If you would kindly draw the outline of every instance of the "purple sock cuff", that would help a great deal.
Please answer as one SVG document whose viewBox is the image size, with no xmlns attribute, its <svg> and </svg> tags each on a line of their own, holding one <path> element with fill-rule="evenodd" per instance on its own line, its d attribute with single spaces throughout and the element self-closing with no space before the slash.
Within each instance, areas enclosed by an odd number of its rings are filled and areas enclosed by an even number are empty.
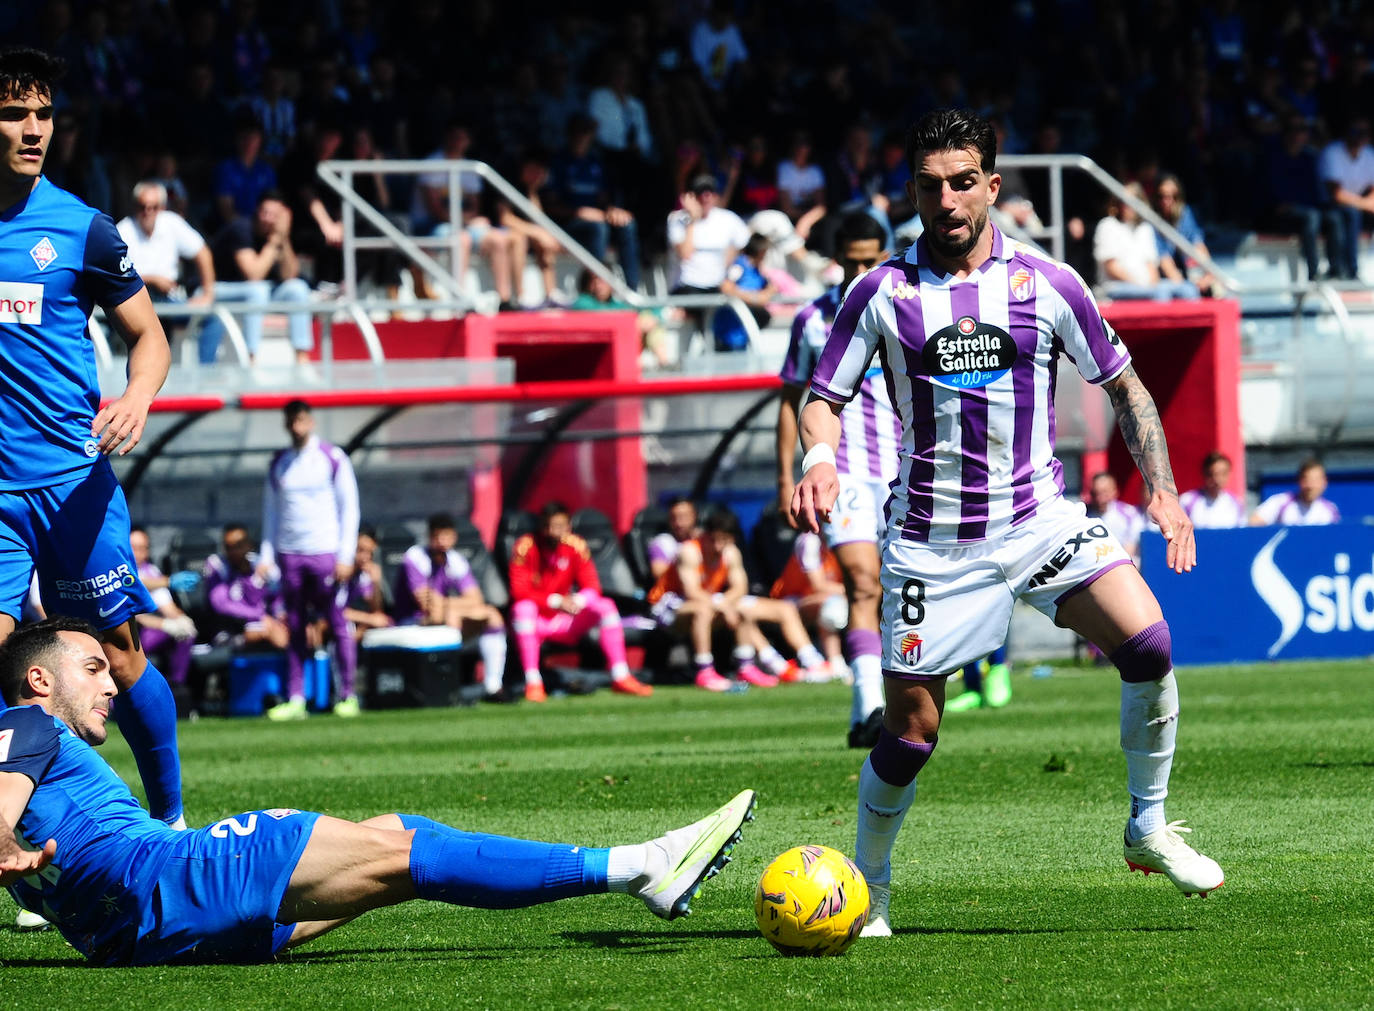
<svg viewBox="0 0 1374 1011">
<path fill-rule="evenodd" d="M 1168 623 L 1162 620 L 1148 627 L 1127 640 L 1111 654 L 1110 660 L 1117 668 L 1123 681 L 1131 683 L 1140 683 L 1157 680 L 1166 676 L 1172 668 L 1171 635 Z"/>
<path fill-rule="evenodd" d="M 844 641 L 848 659 L 852 660 L 857 657 L 870 655 L 875 656 L 881 656 L 881 639 L 878 632 L 867 629 L 851 629 L 846 631 Z"/>
<path fill-rule="evenodd" d="M 911 783 L 929 759 L 936 746 L 936 742 L 913 742 L 897 736 L 885 728 L 881 732 L 877 743 L 870 754 L 870 762 L 874 772 L 884 782 L 896 787 L 904 787 Z"/>
</svg>

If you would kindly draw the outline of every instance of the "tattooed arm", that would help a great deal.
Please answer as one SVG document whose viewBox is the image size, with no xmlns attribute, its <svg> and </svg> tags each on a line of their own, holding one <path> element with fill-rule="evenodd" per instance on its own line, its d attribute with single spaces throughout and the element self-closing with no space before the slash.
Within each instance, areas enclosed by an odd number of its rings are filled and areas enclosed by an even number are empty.
<svg viewBox="0 0 1374 1011">
<path fill-rule="evenodd" d="M 1120 374 L 1103 385 L 1111 400 L 1123 439 L 1141 473 L 1150 496 L 1147 512 L 1158 525 L 1167 542 L 1166 564 L 1176 572 L 1190 571 L 1196 562 L 1196 548 L 1192 522 L 1179 504 L 1177 489 L 1169 459 L 1162 423 L 1154 402 L 1131 365 Z"/>
</svg>

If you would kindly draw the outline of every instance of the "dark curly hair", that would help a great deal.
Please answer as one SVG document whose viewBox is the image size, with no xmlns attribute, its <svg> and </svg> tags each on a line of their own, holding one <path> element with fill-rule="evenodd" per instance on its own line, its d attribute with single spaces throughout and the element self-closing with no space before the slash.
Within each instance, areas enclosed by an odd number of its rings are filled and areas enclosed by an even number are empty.
<svg viewBox="0 0 1374 1011">
<path fill-rule="evenodd" d="M 14 99 L 21 98 L 33 91 L 45 96 L 51 97 L 57 84 L 65 74 L 66 64 L 64 60 L 37 49 L 25 47 L 7 47 L 0 50 L 0 99 Z"/>
<path fill-rule="evenodd" d="M 990 174 L 994 171 L 997 151 L 996 135 L 991 122 L 968 109 L 941 108 L 927 113 L 911 128 L 907 138 L 906 155 L 913 172 L 919 171 L 922 157 L 928 152 L 953 151 L 972 149 L 978 151 L 980 166 L 984 172 Z"/>
</svg>

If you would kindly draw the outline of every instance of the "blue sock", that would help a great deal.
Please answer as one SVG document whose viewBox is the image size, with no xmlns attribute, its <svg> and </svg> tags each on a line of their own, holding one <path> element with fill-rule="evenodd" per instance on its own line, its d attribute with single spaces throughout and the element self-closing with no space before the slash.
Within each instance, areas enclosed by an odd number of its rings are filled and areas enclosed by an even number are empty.
<svg viewBox="0 0 1374 1011">
<path fill-rule="evenodd" d="M 406 830 L 415 829 L 410 858 L 411 879 L 420 898 L 464 906 L 496 909 L 517 908 L 575 896 L 606 893 L 609 850 L 547 843 L 460 831 L 422 816 L 405 814 L 399 816 Z"/>
<path fill-rule="evenodd" d="M 982 692 L 983 682 L 981 667 L 981 660 L 965 665 L 963 672 L 964 691 Z"/>
<path fill-rule="evenodd" d="M 176 709 L 172 692 L 163 676 L 150 661 L 133 687 L 117 695 L 113 709 L 117 724 L 133 752 L 147 796 L 149 810 L 154 818 L 171 824 L 183 815 L 181 769 L 177 744 Z"/>
<path fill-rule="evenodd" d="M 989 665 L 994 666 L 1006 664 L 1007 660 L 1007 649 L 1004 643 L 991 653 L 988 658 Z"/>
</svg>

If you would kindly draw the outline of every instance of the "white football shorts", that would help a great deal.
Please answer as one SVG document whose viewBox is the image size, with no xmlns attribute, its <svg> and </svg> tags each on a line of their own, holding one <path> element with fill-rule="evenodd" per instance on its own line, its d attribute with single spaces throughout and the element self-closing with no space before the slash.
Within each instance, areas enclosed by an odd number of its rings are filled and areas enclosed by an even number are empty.
<svg viewBox="0 0 1374 1011">
<path fill-rule="evenodd" d="M 880 480 L 839 475 L 840 491 L 823 531 L 827 543 L 832 549 L 841 544 L 860 541 L 880 543 L 885 533 L 885 506 L 890 493 L 887 483 Z"/>
<path fill-rule="evenodd" d="M 893 536 L 884 547 L 881 561 L 883 661 L 885 675 L 921 680 L 945 677 L 988 655 L 1005 641 L 1015 600 L 1023 599 L 1053 620 L 1062 601 L 1116 566 L 1132 563 L 1128 553 L 1100 520 L 1087 518 L 1083 504 L 1059 499 L 1043 505 L 1035 515 L 1004 537 L 965 546 L 933 546 Z"/>
</svg>

